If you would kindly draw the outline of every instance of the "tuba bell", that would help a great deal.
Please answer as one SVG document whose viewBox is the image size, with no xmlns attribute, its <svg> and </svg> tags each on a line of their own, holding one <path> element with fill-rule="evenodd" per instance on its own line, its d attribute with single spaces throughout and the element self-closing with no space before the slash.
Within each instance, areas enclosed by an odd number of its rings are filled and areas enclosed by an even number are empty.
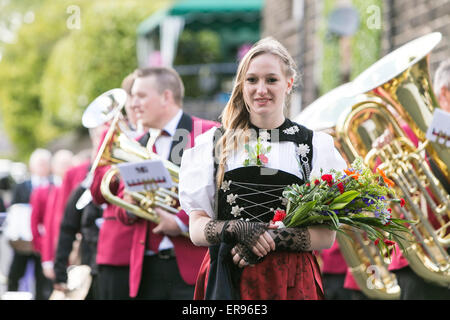
<svg viewBox="0 0 450 320">
<path fill-rule="evenodd" d="M 340 250 L 354 278 L 361 290 L 368 298 L 373 299 L 394 300 L 400 298 L 400 288 L 397 282 L 395 274 L 388 270 L 389 261 L 369 239 L 361 231 L 347 227 L 343 230 L 346 235 L 337 233 L 336 238 L 339 244 Z M 353 146 L 347 144 L 346 140 L 342 141 L 336 129 L 339 119 L 346 118 L 351 112 L 353 106 L 369 99 L 369 95 L 363 94 L 353 95 L 352 83 L 346 83 L 330 91 L 326 94 L 320 97 L 312 103 L 293 120 L 307 125 L 310 129 L 327 133 L 334 137 L 336 147 L 341 153 L 347 163 L 352 163 L 356 155 L 349 151 Z"/>
<path fill-rule="evenodd" d="M 397 215 L 403 214 L 407 219 L 419 222 L 410 226 L 410 241 L 399 240 L 406 249 L 405 256 L 412 270 L 425 280 L 446 287 L 450 286 L 450 257 L 447 249 L 450 244 L 450 197 L 430 165 L 434 162 L 443 179 L 449 180 L 450 154 L 445 146 L 426 139 L 426 132 L 431 123 L 434 111 L 440 107 L 434 94 L 429 73 L 429 54 L 441 39 L 441 34 L 436 32 L 421 37 L 407 43 L 379 60 L 353 80 L 353 89 L 355 93 L 363 93 L 369 96 L 367 101 L 354 105 L 351 112 L 337 124 L 337 134 L 339 142 L 349 147 L 350 154 L 363 156 L 366 164 L 373 168 L 378 165 L 395 183 L 396 192 L 406 200 L 406 208 L 398 206 L 394 210 Z M 391 136 L 390 142 L 379 148 L 371 148 L 375 138 L 387 134 Z M 412 137 L 417 139 L 417 148 L 411 141 Z"/>
<path fill-rule="evenodd" d="M 87 107 L 83 114 L 81 121 L 83 127 L 90 129 L 98 127 L 109 122 L 110 121 L 122 123 L 123 130 L 129 132 L 130 130 L 121 113 L 127 99 L 127 93 L 124 89 L 116 88 L 103 93 L 92 101 Z M 80 184 L 86 189 L 80 197 L 75 205 L 77 210 L 81 210 L 92 201 L 92 196 L 89 188 L 91 185 L 95 170 L 98 166 L 105 146 L 103 143 L 85 179 Z M 107 134 L 111 134 L 109 130 Z"/>
<path fill-rule="evenodd" d="M 85 110 L 82 116 L 82 125 L 86 128 L 90 129 L 98 127 L 109 122 L 112 122 L 110 128 L 107 133 L 105 140 L 115 132 L 111 127 L 120 126 L 123 132 L 131 132 L 131 130 L 127 124 L 122 114 L 122 111 L 127 99 L 127 92 L 120 88 L 115 88 L 103 93 L 92 101 Z M 100 148 L 94 161 L 86 177 L 81 184 L 86 190 L 80 197 L 76 204 L 77 210 L 82 210 L 92 199 L 92 198 L 89 188 L 92 182 L 94 171 L 100 164 L 106 144 L 104 142 L 100 147 Z"/>
</svg>

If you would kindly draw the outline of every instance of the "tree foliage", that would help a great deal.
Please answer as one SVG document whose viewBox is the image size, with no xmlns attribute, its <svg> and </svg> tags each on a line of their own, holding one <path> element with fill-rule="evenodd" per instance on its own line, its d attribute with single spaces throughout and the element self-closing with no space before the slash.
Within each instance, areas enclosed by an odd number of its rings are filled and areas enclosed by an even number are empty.
<svg viewBox="0 0 450 320">
<path fill-rule="evenodd" d="M 43 0 L 40 7 L 35 10 L 35 20 L 32 24 L 22 26 L 18 34 L 17 42 L 6 46 L 0 66 L 0 108 L 7 131 L 17 151 L 17 158 L 24 159 L 36 147 L 43 146 L 68 131 L 81 128 L 81 116 L 86 106 L 98 95 L 112 88 L 119 87 L 124 77 L 137 67 L 136 50 L 136 30 L 139 23 L 167 1 L 143 1 L 133 0 L 111 1 L 63 0 L 57 1 Z M 70 7 L 78 10 L 69 11 Z"/>
</svg>

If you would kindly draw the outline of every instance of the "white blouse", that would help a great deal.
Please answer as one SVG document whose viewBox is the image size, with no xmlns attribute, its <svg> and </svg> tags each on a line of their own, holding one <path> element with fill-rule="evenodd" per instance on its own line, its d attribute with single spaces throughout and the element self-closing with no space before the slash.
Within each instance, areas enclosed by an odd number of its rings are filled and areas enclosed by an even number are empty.
<svg viewBox="0 0 450 320">
<path fill-rule="evenodd" d="M 216 189 L 214 179 L 213 138 L 216 126 L 196 138 L 194 147 L 184 151 L 181 163 L 179 181 L 179 198 L 182 209 L 189 215 L 193 211 L 204 211 L 211 217 L 215 217 L 214 208 L 215 191 Z M 331 169 L 342 170 L 346 168 L 347 164 L 338 151 L 334 146 L 333 138 L 329 135 L 322 132 L 314 132 L 312 140 L 313 152 L 311 177 L 319 177 L 321 168 L 325 174 Z M 267 145 L 271 145 L 271 150 L 266 155 L 269 161 L 263 166 L 268 168 L 279 169 L 297 176 L 303 179 L 296 151 L 298 146 L 294 143 L 289 141 L 284 141 L 280 142 L 263 142 Z M 226 160 L 226 172 L 243 166 L 244 160 L 249 157 L 242 146 Z"/>
</svg>

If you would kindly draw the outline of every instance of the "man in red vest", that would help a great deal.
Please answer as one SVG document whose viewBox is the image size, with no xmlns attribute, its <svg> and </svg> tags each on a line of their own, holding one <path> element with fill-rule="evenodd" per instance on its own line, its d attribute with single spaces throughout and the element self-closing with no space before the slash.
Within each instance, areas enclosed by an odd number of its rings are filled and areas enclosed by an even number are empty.
<svg viewBox="0 0 450 320">
<path fill-rule="evenodd" d="M 160 208 L 154 208 L 161 220 L 158 225 L 152 222 L 136 217 L 129 213 L 119 215 L 122 222 L 134 225 L 134 231 L 131 254 L 130 267 L 130 296 L 140 299 L 193 299 L 194 285 L 206 248 L 194 246 L 188 237 L 182 236 L 182 232 L 188 231 L 188 215 L 182 210 L 176 214 L 172 214 Z M 150 147 L 164 159 L 168 160 L 175 164 L 180 165 L 183 150 L 192 147 L 196 136 L 219 124 L 215 122 L 202 119 L 188 115 L 182 109 L 182 102 L 184 94 L 184 87 L 180 77 L 173 69 L 161 67 L 156 67 L 136 71 L 136 78 L 132 88 L 132 100 L 131 107 L 144 127 L 153 128 L 138 140 L 141 144 Z M 130 197 L 126 196 L 127 201 L 131 201 Z M 155 136 L 150 135 L 156 132 Z"/>
<path fill-rule="evenodd" d="M 108 203 L 101 193 L 100 188 L 104 174 L 111 168 L 109 166 L 99 166 L 95 169 L 92 183 L 90 189 L 93 201 L 95 204 L 103 207 L 103 214 L 98 237 L 96 262 L 98 267 L 97 284 L 98 298 L 102 300 L 130 300 L 129 291 L 130 255 L 134 231 L 134 226 L 121 223 L 117 217 L 125 213 L 124 209 Z M 129 106 L 131 95 L 131 88 L 135 78 L 134 74 L 130 74 L 122 81 L 122 87 L 128 94 L 128 98 L 126 102 L 125 108 L 130 128 L 137 129 L 136 118 Z M 111 192 L 121 197 L 123 193 L 123 185 L 115 182 L 110 187 Z M 99 144 L 100 149 L 107 131 L 106 129 Z M 136 134 L 128 132 L 126 134 Z"/>
<path fill-rule="evenodd" d="M 73 155 L 71 151 L 62 148 L 55 153 L 52 159 L 52 168 L 53 186 L 50 187 L 46 201 L 44 216 L 43 217 L 44 233 L 41 240 L 41 250 L 42 268 L 45 276 L 49 279 L 53 280 L 54 278 L 53 263 L 54 253 L 56 249 L 56 243 L 59 231 L 59 227 L 58 223 L 64 209 L 64 202 L 65 200 L 63 191 L 64 179 L 65 176 L 72 163 Z M 33 211 L 32 216 L 35 215 Z"/>
</svg>

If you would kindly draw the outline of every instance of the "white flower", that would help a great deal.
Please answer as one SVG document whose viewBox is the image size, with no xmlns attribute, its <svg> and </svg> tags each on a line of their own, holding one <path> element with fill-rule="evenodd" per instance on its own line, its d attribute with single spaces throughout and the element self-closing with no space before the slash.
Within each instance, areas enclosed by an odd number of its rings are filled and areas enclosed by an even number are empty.
<svg viewBox="0 0 450 320">
<path fill-rule="evenodd" d="M 260 132 L 259 136 L 261 140 L 261 141 L 266 142 L 271 138 L 270 133 L 267 131 L 265 130 Z"/>
<path fill-rule="evenodd" d="M 300 157 L 305 157 L 310 151 L 310 149 L 308 145 L 304 144 L 299 144 L 296 150 L 296 154 L 302 156 Z"/>
<path fill-rule="evenodd" d="M 237 200 L 238 195 L 236 194 L 237 195 L 231 194 L 230 193 L 227 197 L 227 203 L 231 204 L 235 203 L 236 198 Z"/>
<path fill-rule="evenodd" d="M 229 181 L 223 181 L 221 187 L 221 189 L 225 192 L 229 190 L 230 190 L 230 186 L 232 181 L 231 180 Z"/>
<path fill-rule="evenodd" d="M 241 215 L 241 213 L 240 213 L 243 209 L 238 206 L 234 206 L 233 208 L 232 206 L 231 214 L 235 217 L 237 217 Z"/>
<path fill-rule="evenodd" d="M 284 198 L 281 198 L 281 202 L 283 206 L 286 206 L 288 203 L 288 199 Z"/>
<path fill-rule="evenodd" d="M 298 126 L 293 126 L 289 128 L 288 128 L 282 131 L 286 134 L 292 135 L 299 131 L 299 130 Z"/>
<path fill-rule="evenodd" d="M 276 221 L 275 223 L 274 221 L 274 226 L 275 224 L 278 228 L 279 229 L 284 228 L 286 227 L 282 221 Z"/>
</svg>

